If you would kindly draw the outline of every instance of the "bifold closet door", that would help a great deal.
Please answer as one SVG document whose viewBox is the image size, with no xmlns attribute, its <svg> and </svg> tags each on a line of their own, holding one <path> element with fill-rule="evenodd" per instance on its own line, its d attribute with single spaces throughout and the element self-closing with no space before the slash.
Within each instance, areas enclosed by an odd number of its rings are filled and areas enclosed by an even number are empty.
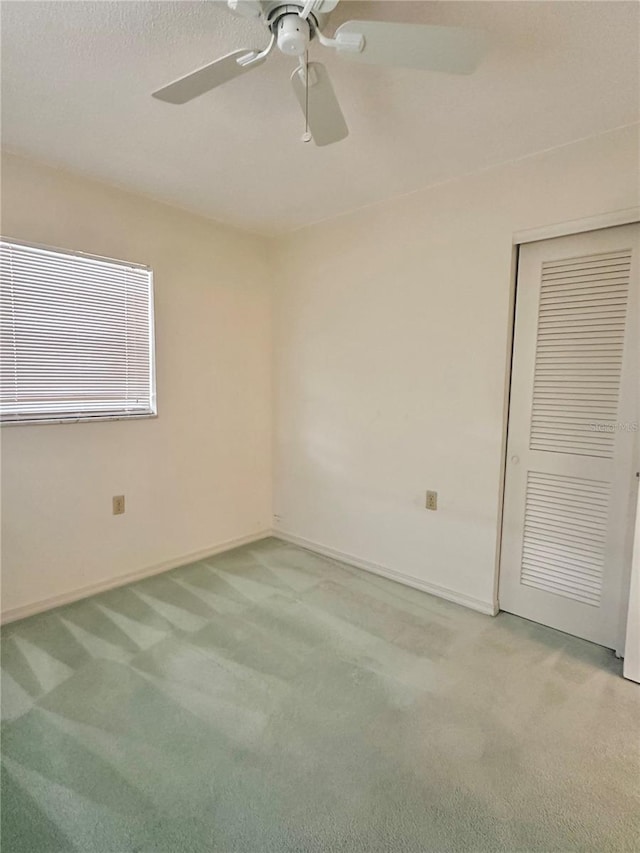
<svg viewBox="0 0 640 853">
<path fill-rule="evenodd" d="M 519 255 L 499 598 L 501 609 L 612 648 L 619 647 L 626 609 L 638 462 L 638 314 L 638 262 L 640 225 L 628 225 L 523 245 Z"/>
</svg>

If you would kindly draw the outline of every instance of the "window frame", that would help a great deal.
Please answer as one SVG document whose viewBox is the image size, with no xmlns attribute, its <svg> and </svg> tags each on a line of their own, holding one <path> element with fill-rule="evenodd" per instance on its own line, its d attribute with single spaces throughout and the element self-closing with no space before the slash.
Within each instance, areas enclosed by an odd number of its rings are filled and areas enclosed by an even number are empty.
<svg viewBox="0 0 640 853">
<path fill-rule="evenodd" d="M 0 428 L 60 424 L 95 423 L 99 422 L 145 420 L 158 417 L 156 381 L 155 303 L 154 273 L 151 266 L 115 258 L 22 240 L 0 234 L 0 242 L 48 252 L 102 262 L 145 271 L 149 274 L 149 352 L 150 372 L 149 383 L 151 412 L 136 412 L 129 414 L 72 414 L 64 417 L 54 414 L 33 418 L 26 417 L 4 420 L 0 409 Z"/>
</svg>

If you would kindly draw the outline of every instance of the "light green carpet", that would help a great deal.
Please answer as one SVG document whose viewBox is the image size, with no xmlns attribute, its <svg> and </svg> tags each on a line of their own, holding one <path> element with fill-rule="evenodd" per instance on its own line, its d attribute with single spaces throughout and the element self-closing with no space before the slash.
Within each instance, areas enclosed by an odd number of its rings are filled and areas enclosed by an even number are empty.
<svg viewBox="0 0 640 853">
<path fill-rule="evenodd" d="M 390 851 L 639 851 L 638 750 L 640 731 L 640 688 L 620 678 L 621 663 L 607 650 L 502 613 L 494 620 L 271 539 L 7 626 L 3 631 L 2 851 L 108 853 L 243 851 Z"/>
</svg>

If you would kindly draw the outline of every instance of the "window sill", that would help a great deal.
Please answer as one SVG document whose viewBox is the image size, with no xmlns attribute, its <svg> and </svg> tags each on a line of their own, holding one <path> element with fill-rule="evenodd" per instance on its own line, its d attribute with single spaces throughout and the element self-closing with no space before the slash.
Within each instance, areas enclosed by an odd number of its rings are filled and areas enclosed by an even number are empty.
<svg viewBox="0 0 640 853">
<path fill-rule="evenodd" d="M 40 425 L 89 423 L 113 421 L 125 421 L 158 418 L 158 412 L 153 413 L 140 413 L 125 415 L 107 415 L 85 416 L 58 418 L 53 417 L 49 418 L 41 418 L 0 421 L 0 427 L 14 427 Z"/>
</svg>

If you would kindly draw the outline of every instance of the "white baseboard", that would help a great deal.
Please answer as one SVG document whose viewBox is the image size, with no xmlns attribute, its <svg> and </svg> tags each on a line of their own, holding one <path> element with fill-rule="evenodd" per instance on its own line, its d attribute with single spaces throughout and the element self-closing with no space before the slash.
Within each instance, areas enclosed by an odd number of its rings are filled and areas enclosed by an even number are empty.
<svg viewBox="0 0 640 853">
<path fill-rule="evenodd" d="M 185 554 L 151 566 L 91 584 L 62 594 L 21 606 L 2 611 L 0 615 L 0 624 L 6 624 L 48 610 L 118 587 L 209 557 L 261 540 L 272 535 L 270 528 L 249 535 L 225 541 L 201 550 Z"/>
<path fill-rule="evenodd" d="M 270 533 L 273 536 L 316 553 L 364 570 L 449 601 L 453 602 L 484 614 L 493 616 L 497 615 L 499 609 L 496 603 L 475 598 L 446 587 L 430 583 L 368 560 L 362 559 L 330 547 L 312 541 L 283 530 L 275 529 Z"/>
<path fill-rule="evenodd" d="M 115 588 L 209 557 L 273 536 L 316 553 L 339 561 L 488 615 L 496 615 L 498 611 L 497 605 L 469 596 L 439 585 L 429 583 L 389 568 L 304 538 L 283 530 L 267 529 L 249 535 L 225 541 L 201 550 L 185 554 L 139 570 L 84 586 L 68 592 L 4 611 L 0 615 L 0 624 L 6 624 Z"/>
</svg>

